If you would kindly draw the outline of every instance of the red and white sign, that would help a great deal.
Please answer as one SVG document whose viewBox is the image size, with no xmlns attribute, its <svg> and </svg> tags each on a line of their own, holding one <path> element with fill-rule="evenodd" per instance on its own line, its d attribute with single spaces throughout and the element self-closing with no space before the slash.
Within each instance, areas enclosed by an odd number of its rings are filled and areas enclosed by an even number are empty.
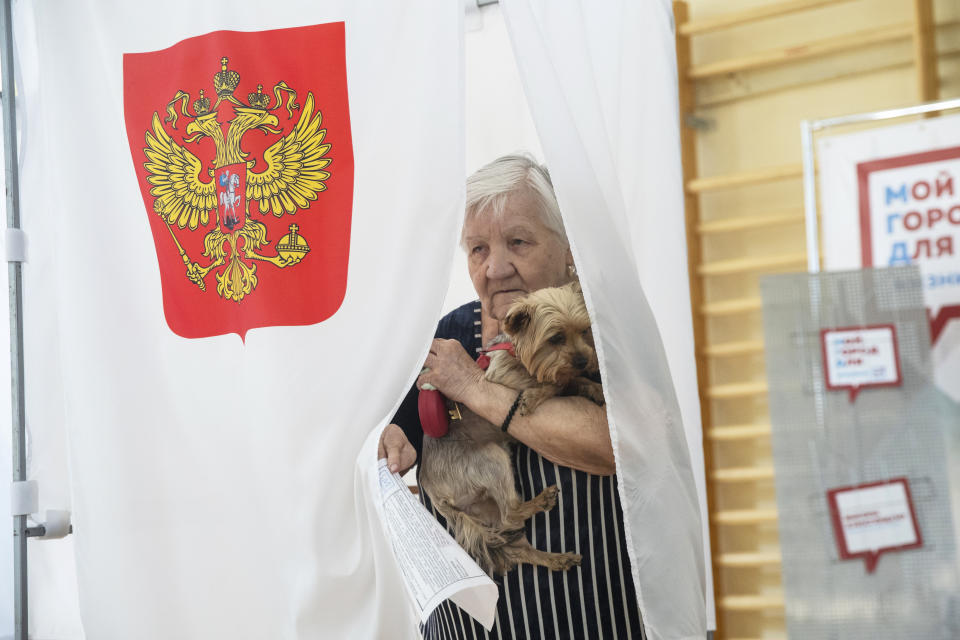
<svg viewBox="0 0 960 640">
<path fill-rule="evenodd" d="M 846 560 L 860 558 L 865 560 L 867 573 L 873 573 L 881 554 L 923 547 L 923 540 L 918 525 L 907 478 L 901 477 L 884 481 L 832 489 L 827 494 L 834 532 L 840 558 Z"/>
<path fill-rule="evenodd" d="M 818 142 L 819 175 L 822 216 L 824 266 L 828 271 L 916 264 L 921 272 L 924 300 L 930 322 L 931 358 L 937 386 L 956 401 L 960 401 L 960 116 L 953 115 L 822 138 Z"/>
<path fill-rule="evenodd" d="M 960 177 L 960 146 L 885 158 L 857 164 L 862 265 L 866 267 L 919 263 L 924 277 L 925 298 L 931 323 L 931 342 L 936 343 L 948 320 L 960 317 L 960 189 L 954 185 L 954 176 Z"/>
<path fill-rule="evenodd" d="M 895 325 L 890 324 L 861 327 L 848 327 L 821 330 L 821 342 L 827 390 L 849 390 L 851 403 L 862 388 L 899 386 L 902 382 Z"/>
</svg>

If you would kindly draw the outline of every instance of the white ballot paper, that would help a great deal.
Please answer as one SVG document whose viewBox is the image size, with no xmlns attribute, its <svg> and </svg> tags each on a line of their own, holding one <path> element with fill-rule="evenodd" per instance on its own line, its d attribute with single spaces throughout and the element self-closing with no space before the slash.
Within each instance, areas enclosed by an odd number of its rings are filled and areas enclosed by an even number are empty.
<svg viewBox="0 0 960 640">
<path fill-rule="evenodd" d="M 377 471 L 384 523 L 408 591 L 422 623 L 426 622 L 433 610 L 445 599 L 449 599 L 478 621 L 489 631 L 493 625 L 498 597 L 498 587 L 411 493 L 399 474 L 388 471 L 385 459 L 379 459 Z"/>
</svg>

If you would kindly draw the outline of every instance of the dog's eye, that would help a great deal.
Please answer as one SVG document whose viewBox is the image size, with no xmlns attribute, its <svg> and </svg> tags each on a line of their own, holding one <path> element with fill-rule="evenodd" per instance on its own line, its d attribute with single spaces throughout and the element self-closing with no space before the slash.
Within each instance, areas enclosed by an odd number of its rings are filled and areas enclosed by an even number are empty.
<svg viewBox="0 0 960 640">
<path fill-rule="evenodd" d="M 552 336 L 548 339 L 549 343 L 555 345 L 559 345 L 565 343 L 565 337 L 563 333 L 559 333 Z"/>
</svg>

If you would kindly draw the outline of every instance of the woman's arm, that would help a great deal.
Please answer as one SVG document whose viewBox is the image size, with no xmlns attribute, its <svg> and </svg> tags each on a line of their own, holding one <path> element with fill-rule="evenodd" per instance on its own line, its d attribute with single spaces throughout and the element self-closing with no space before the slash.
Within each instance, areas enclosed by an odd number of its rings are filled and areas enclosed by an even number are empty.
<svg viewBox="0 0 960 640">
<path fill-rule="evenodd" d="M 599 475 L 615 474 L 615 463 L 605 410 L 587 399 L 578 397 L 554 397 L 541 404 L 532 414 L 522 417 L 514 415 L 509 427 L 509 434 L 557 464 Z M 464 404 L 473 411 L 495 425 L 501 425 L 515 400 L 518 392 L 507 387 L 486 381 L 482 371 L 456 340 L 438 340 L 432 344 L 426 363 L 429 370 L 419 377 L 417 387 L 431 383 L 450 399 Z"/>
<path fill-rule="evenodd" d="M 526 416 L 513 415 L 507 432 L 554 463 L 598 475 L 611 475 L 616 472 L 614 457 L 605 410 L 588 399 L 580 397 L 554 397 L 539 405 L 534 412 Z M 517 397 L 516 390 L 481 379 L 480 384 L 463 402 L 473 411 L 495 425 L 501 425 Z"/>
</svg>

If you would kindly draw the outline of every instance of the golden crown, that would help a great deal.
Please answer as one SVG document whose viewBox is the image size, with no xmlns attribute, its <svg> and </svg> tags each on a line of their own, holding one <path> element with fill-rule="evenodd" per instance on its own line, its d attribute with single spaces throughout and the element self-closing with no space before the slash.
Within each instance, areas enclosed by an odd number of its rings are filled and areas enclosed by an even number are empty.
<svg viewBox="0 0 960 640">
<path fill-rule="evenodd" d="M 229 58 L 224 56 L 220 59 L 221 70 L 213 75 L 214 88 L 218 97 L 215 104 L 211 107 L 211 99 L 204 94 L 204 90 L 200 89 L 198 98 L 192 102 L 194 114 L 189 113 L 190 95 L 181 89 L 167 105 L 167 116 L 164 120 L 176 128 L 180 115 L 193 119 L 209 115 L 215 111 L 224 99 L 240 107 L 248 106 L 233 95 L 240 82 L 240 75 L 237 71 L 228 69 Z M 276 103 L 271 110 L 269 93 L 264 93 L 262 84 L 257 84 L 257 91 L 247 94 L 249 107 L 266 111 L 277 109 L 282 105 L 281 93 L 286 92 L 285 107 L 289 118 L 293 118 L 293 112 L 301 107 L 296 101 L 297 92 L 281 79 L 273 88 L 273 93 Z"/>
<path fill-rule="evenodd" d="M 204 90 L 200 89 L 198 99 L 193 102 L 194 110 L 198 116 L 204 115 L 210 111 L 210 99 L 204 96 Z"/>
<path fill-rule="evenodd" d="M 262 93 L 263 84 L 258 84 L 256 93 L 248 93 L 248 101 L 250 106 L 259 109 L 268 110 L 270 99 L 269 95 Z"/>
<path fill-rule="evenodd" d="M 221 65 L 221 71 L 215 74 L 213 80 L 215 90 L 219 98 L 230 96 L 236 89 L 240 80 L 240 74 L 236 71 L 227 69 L 229 59 L 225 56 L 220 59 Z"/>
</svg>

